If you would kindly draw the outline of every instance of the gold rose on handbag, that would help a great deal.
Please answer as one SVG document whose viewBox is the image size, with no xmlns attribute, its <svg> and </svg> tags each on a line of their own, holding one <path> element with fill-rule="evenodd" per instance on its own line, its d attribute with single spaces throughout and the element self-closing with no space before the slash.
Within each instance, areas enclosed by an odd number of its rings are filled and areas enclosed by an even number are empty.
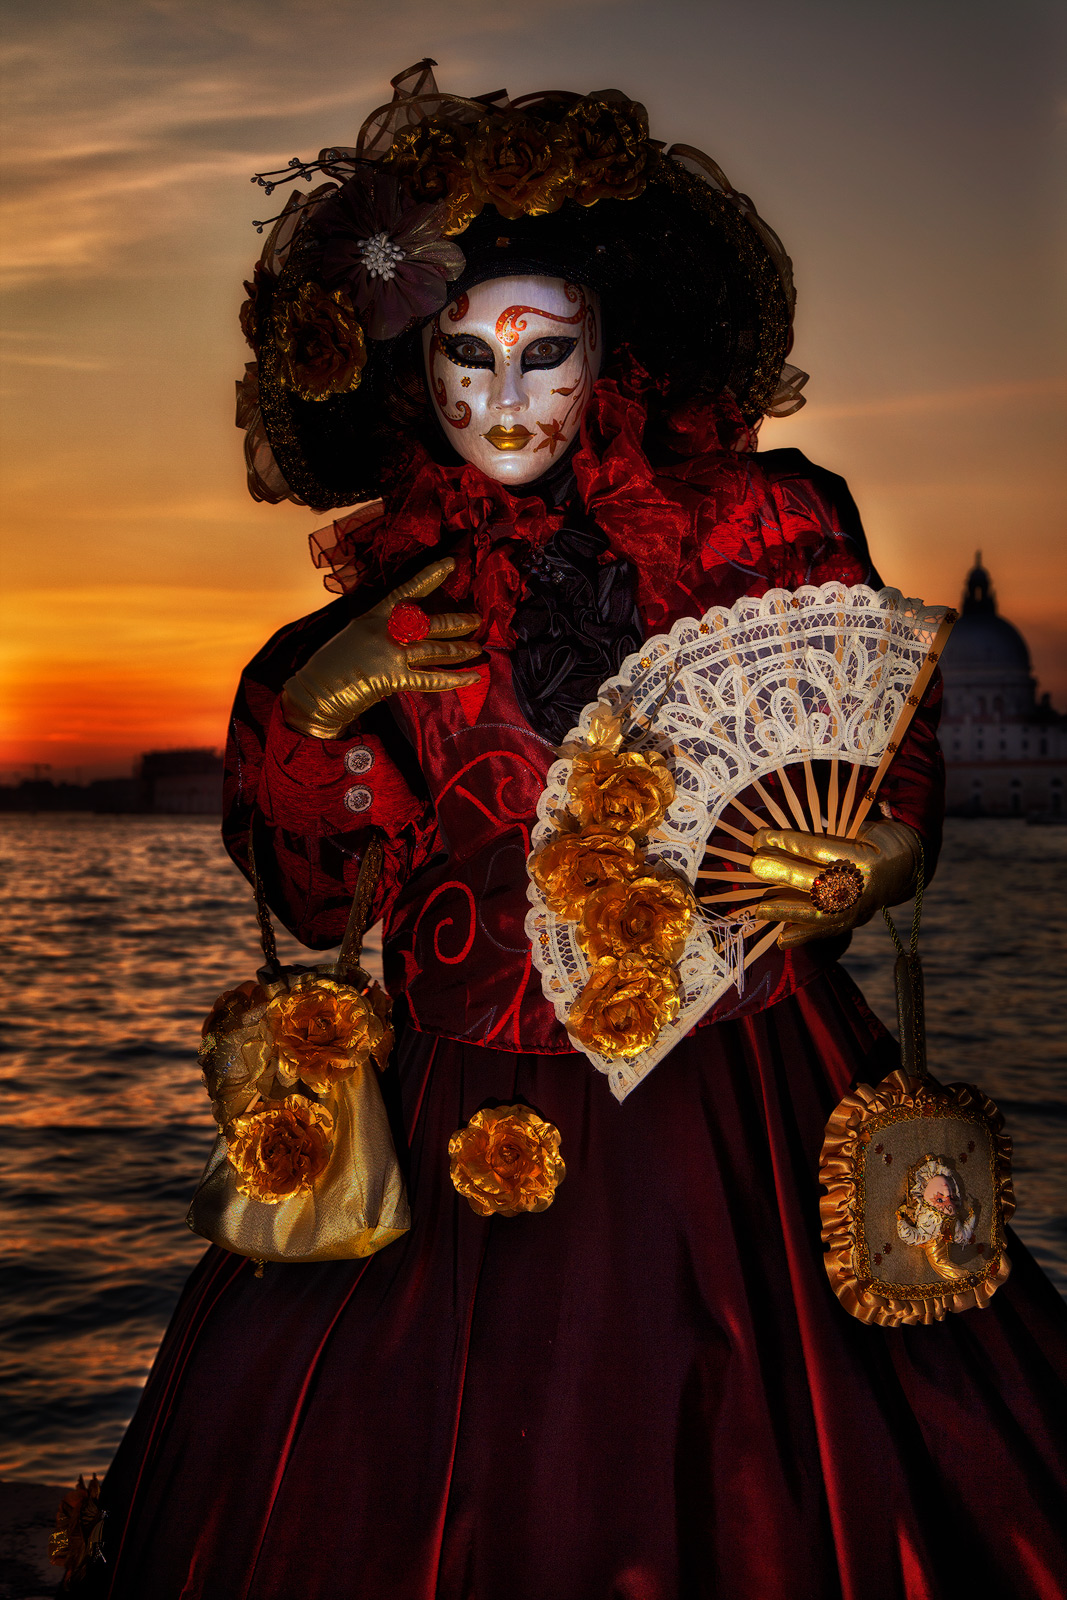
<svg viewBox="0 0 1067 1600">
<path fill-rule="evenodd" d="M 364 854 L 345 937 L 336 964 L 281 967 L 260 880 L 251 860 L 266 965 L 255 978 L 221 994 L 207 1017 L 198 1056 L 220 1133 L 188 1213 L 189 1228 L 220 1246 L 263 1263 L 367 1257 L 403 1234 L 410 1225 L 409 1208 L 376 1074 L 386 1066 L 393 1039 L 387 996 L 360 966 L 361 945 L 384 853 L 377 836 Z"/>
</svg>

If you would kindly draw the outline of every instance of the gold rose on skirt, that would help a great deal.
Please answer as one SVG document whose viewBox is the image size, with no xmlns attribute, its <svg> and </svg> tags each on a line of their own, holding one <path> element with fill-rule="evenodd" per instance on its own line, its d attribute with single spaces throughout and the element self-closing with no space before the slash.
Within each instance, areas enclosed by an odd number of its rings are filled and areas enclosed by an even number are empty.
<svg viewBox="0 0 1067 1600">
<path fill-rule="evenodd" d="M 666 867 L 647 861 L 647 836 L 661 823 L 675 796 L 675 780 L 659 751 L 624 751 L 621 716 L 602 703 L 590 719 L 588 742 L 565 744 L 558 753 L 572 762 L 566 815 L 560 817 L 561 829 L 530 858 L 529 871 L 554 916 L 577 924 L 577 937 L 593 968 L 570 1012 L 566 1027 L 581 1044 L 608 1059 L 631 1058 L 649 1047 L 680 1010 L 681 980 L 677 969 L 692 925 L 695 904 L 689 883 Z"/>
<path fill-rule="evenodd" d="M 525 1213 L 542 1212 L 552 1204 L 556 1189 L 567 1171 L 560 1153 L 560 1131 L 526 1106 L 518 1104 L 477 1111 L 466 1126 L 453 1134 L 449 1142 L 450 1174 L 453 1185 L 478 1215 L 512 1217 Z"/>
</svg>

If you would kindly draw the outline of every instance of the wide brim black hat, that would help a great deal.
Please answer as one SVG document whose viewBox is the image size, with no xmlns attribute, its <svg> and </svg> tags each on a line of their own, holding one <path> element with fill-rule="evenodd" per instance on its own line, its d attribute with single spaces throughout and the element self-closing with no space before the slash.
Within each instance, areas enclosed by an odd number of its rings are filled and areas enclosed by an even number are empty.
<svg viewBox="0 0 1067 1600">
<path fill-rule="evenodd" d="M 439 289 L 442 304 L 482 281 L 503 276 L 545 275 L 583 285 L 600 295 L 605 343 L 604 374 L 624 351 L 647 371 L 657 403 L 671 405 L 729 390 L 747 423 L 797 408 L 801 375 L 791 368 L 782 386 L 794 301 L 790 263 L 776 237 L 707 157 L 685 146 L 666 151 L 646 136 L 628 141 L 637 167 L 631 195 L 595 199 L 549 196 L 547 213 L 523 215 L 516 204 L 483 202 L 476 215 L 448 228 L 465 265 Z M 264 253 L 245 318 L 259 360 L 243 387 L 251 491 L 261 499 L 293 498 L 320 510 L 372 500 L 380 491 L 383 467 L 405 435 L 421 437 L 429 448 L 447 452 L 426 402 L 418 316 L 392 337 L 364 340 L 365 359 L 353 388 L 313 399 L 297 393 L 279 347 L 281 313 L 308 285 L 321 294 L 325 241 L 316 220 L 335 183 L 289 204 Z M 542 95 L 502 109 L 500 101 L 462 102 L 438 93 L 426 62 L 399 77 L 395 101 L 369 121 L 379 148 L 324 152 L 315 169 L 342 181 L 373 161 L 378 172 L 388 168 L 397 133 L 418 126 L 419 112 L 432 130 L 458 126 L 466 136 L 487 122 L 507 133 L 510 123 L 555 133 L 569 107 L 582 107 L 586 122 L 601 109 L 629 134 L 644 111 L 612 90 L 604 96 Z M 414 73 L 420 94 L 403 94 Z"/>
</svg>

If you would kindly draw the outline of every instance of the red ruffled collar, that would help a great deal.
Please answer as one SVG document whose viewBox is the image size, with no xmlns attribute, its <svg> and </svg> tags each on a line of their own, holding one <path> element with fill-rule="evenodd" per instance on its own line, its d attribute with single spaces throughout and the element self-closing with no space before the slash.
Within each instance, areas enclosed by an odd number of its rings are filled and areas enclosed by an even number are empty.
<svg viewBox="0 0 1067 1600">
<path fill-rule="evenodd" d="M 433 461 L 421 445 L 413 445 L 387 476 L 382 498 L 310 536 L 314 564 L 329 571 L 325 587 L 337 594 L 361 588 L 387 589 L 400 569 L 424 552 L 427 563 L 442 546 L 457 559 L 456 569 L 439 591 L 453 604 L 472 605 L 485 619 L 478 636 L 485 644 L 507 648 L 514 644 L 511 622 L 520 591 L 524 547 L 537 548 L 553 536 L 565 519 L 565 508 L 548 507 L 537 495 L 515 496 L 470 465 L 444 466 Z M 623 372 L 598 380 L 583 423 L 579 448 L 572 461 L 582 505 L 608 538 L 605 560 L 629 558 L 638 574 L 638 602 L 647 624 L 655 625 L 663 597 L 673 591 L 684 556 L 692 515 L 672 492 L 670 479 L 659 479 L 645 452 L 647 375 L 631 361 Z M 668 461 L 719 455 L 727 478 L 736 475 L 738 450 L 753 449 L 755 441 L 729 395 L 677 407 L 660 426 L 659 442 Z"/>
</svg>

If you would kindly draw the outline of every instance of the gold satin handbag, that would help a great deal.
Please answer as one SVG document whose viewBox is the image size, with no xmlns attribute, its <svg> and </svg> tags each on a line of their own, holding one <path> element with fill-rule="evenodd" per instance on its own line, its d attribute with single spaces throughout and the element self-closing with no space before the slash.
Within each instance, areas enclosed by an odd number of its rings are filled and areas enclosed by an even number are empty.
<svg viewBox="0 0 1067 1600">
<path fill-rule="evenodd" d="M 997 1106 L 977 1087 L 964 1083 L 940 1084 L 929 1072 L 926 1061 L 923 976 L 917 949 L 923 884 L 921 857 L 910 947 L 906 952 L 887 911 L 883 913 L 898 951 L 895 972 L 902 1065 L 875 1086 L 861 1083 L 842 1099 L 828 1121 L 818 1174 L 825 1193 L 820 1205 L 826 1269 L 835 1292 L 848 1313 L 869 1324 L 894 1327 L 941 1321 L 948 1313 L 984 1308 L 1011 1271 L 1004 1229 L 1014 1210 L 1010 1141 Z"/>
<path fill-rule="evenodd" d="M 190 1229 L 226 1249 L 263 1263 L 358 1258 L 374 1253 L 409 1230 L 410 1212 L 377 1076 L 386 1063 L 392 1043 L 388 997 L 359 964 L 362 942 L 383 858 L 381 839 L 375 836 L 364 855 L 346 931 L 336 963 L 283 967 L 278 960 L 273 930 L 251 848 L 250 854 L 265 963 L 255 978 L 221 994 L 205 1021 L 199 1059 L 220 1131 L 187 1215 Z"/>
</svg>

